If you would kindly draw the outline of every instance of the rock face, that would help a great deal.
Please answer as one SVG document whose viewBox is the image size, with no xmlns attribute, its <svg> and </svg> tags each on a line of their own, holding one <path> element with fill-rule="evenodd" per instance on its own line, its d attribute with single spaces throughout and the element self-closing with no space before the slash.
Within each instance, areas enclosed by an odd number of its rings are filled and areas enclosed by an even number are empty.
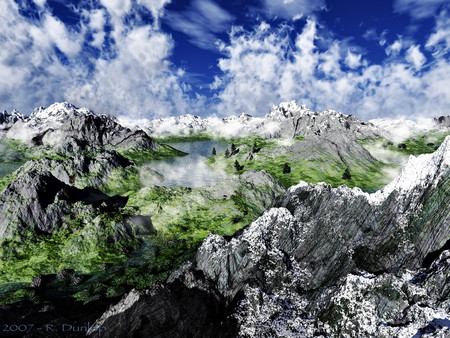
<svg viewBox="0 0 450 338">
<path fill-rule="evenodd" d="M 314 135 L 318 136 L 331 133 L 336 134 L 351 134 L 355 139 L 359 139 L 367 137 L 378 137 L 379 133 L 376 127 L 370 123 L 358 120 L 355 116 L 342 114 L 333 110 L 326 110 L 322 112 L 315 112 L 307 108 L 303 105 L 297 105 L 295 101 L 281 103 L 279 106 L 274 106 L 269 114 L 264 117 L 265 123 L 269 123 L 271 121 L 275 121 L 279 122 L 280 126 L 278 131 L 274 133 L 273 137 L 291 138 L 301 136 L 305 137 Z M 262 125 L 261 129 L 264 129 Z"/>
<path fill-rule="evenodd" d="M 264 118 L 259 118 L 243 113 L 239 116 L 232 116 L 221 119 L 217 118 L 203 118 L 189 114 L 182 116 L 165 118 L 152 121 L 140 121 L 136 124 L 130 121 L 121 120 L 122 123 L 135 128 L 142 128 L 155 137 L 164 137 L 183 134 L 187 136 L 191 134 L 205 133 L 225 137 L 243 137 L 254 134 L 264 137 L 275 137 L 292 138 L 298 136 L 307 136 L 322 135 L 330 132 L 351 134 L 355 138 L 376 137 L 380 135 L 379 129 L 371 123 L 360 121 L 356 117 L 347 115 L 331 110 L 316 112 L 307 108 L 303 105 L 299 105 L 294 101 L 282 103 L 278 106 L 274 106 Z"/>
<path fill-rule="evenodd" d="M 322 135 L 324 136 L 313 135 L 309 137 L 304 141 L 296 143 L 286 149 L 287 154 L 290 154 L 291 159 L 294 160 L 298 159 L 307 161 L 322 160 L 329 163 L 341 163 L 346 166 L 357 167 L 375 165 L 377 161 L 360 143 L 356 141 L 354 135 L 336 132 L 332 132 Z"/>
<path fill-rule="evenodd" d="M 8 238 L 23 231 L 30 231 L 38 234 L 51 233 L 60 228 L 68 215 L 81 214 L 94 215 L 99 213 L 99 208 L 112 209 L 125 204 L 127 200 L 119 197 L 111 198 L 100 191 L 91 188 L 79 189 L 67 185 L 56 178 L 48 172 L 39 173 L 33 170 L 20 176 L 7 187 L 0 195 L 0 238 Z M 74 206 L 76 202 L 80 204 Z"/>
<path fill-rule="evenodd" d="M 100 187 L 106 182 L 115 171 L 125 169 L 131 167 L 133 163 L 115 151 L 105 151 L 93 157 L 77 154 L 66 159 L 55 159 L 44 157 L 26 162 L 15 174 L 17 176 L 30 171 L 44 172 L 48 171 L 56 178 L 66 184 L 80 188 L 91 187 Z"/>
<path fill-rule="evenodd" d="M 448 116 L 441 116 L 437 118 L 434 119 L 435 124 L 439 126 L 439 127 L 450 128 L 450 115 Z"/>
<path fill-rule="evenodd" d="M 433 154 L 411 157 L 397 178 L 381 191 L 370 195 L 357 188 L 351 189 L 344 186 L 333 188 L 325 184 L 314 185 L 301 182 L 281 195 L 273 207 L 254 222 L 230 238 L 209 235 L 197 252 L 195 259 L 172 274 L 165 286 L 166 290 L 176 288 L 186 295 L 191 291 L 202 290 L 215 299 L 223 309 L 214 313 L 214 320 L 206 316 L 202 326 L 195 333 L 180 326 L 174 336 L 203 336 L 217 333 L 207 330 L 215 323 L 229 322 L 233 330 L 222 336 L 262 337 L 311 336 L 372 336 L 383 337 L 420 335 L 433 332 L 443 337 L 450 333 L 449 263 L 450 215 L 450 137 L 447 137 L 439 149 Z M 182 318 L 187 315 L 177 300 L 165 297 L 163 292 L 142 291 L 143 296 L 132 299 L 123 311 L 118 311 L 102 317 L 101 322 L 106 328 L 120 320 L 122 334 L 107 330 L 105 336 L 140 335 L 151 332 L 155 337 L 167 333 L 173 316 L 166 316 L 155 310 L 155 304 L 164 304 L 164 308 Z M 192 294 L 183 300 L 185 305 L 198 300 L 199 296 Z M 216 307 L 203 300 L 203 305 L 211 311 Z M 143 309 L 151 310 L 141 315 Z"/>
<path fill-rule="evenodd" d="M 23 121 L 27 118 L 25 116 L 19 113 L 15 110 L 13 110 L 11 114 L 8 114 L 5 110 L 4 112 L 0 112 L 0 130 L 7 130 L 15 123 L 19 121 Z"/>
<path fill-rule="evenodd" d="M 56 103 L 47 108 L 39 107 L 28 118 L 13 118 L 12 115 L 6 118 L 4 113 L 0 119 L 0 125 L 4 119 L 7 126 L 5 136 L 12 139 L 18 139 L 24 141 L 30 145 L 47 145 L 64 152 L 74 152 L 88 148 L 103 147 L 115 147 L 126 148 L 135 147 L 147 149 L 152 149 L 158 145 L 146 133 L 141 130 L 132 131 L 120 125 L 114 118 L 104 115 L 97 115 L 85 108 L 78 108 L 68 103 Z M 14 124 L 10 122 L 14 120 Z"/>
</svg>

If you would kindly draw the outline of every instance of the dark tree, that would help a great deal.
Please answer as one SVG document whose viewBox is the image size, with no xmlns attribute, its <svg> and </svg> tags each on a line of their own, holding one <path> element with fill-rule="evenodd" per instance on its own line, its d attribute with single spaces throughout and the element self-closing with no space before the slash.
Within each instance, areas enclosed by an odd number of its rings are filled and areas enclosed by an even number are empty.
<svg viewBox="0 0 450 338">
<path fill-rule="evenodd" d="M 351 179 L 351 175 L 348 167 L 347 167 L 344 172 L 342 178 L 342 179 L 347 180 Z"/>
<path fill-rule="evenodd" d="M 259 152 L 261 148 L 259 148 L 258 149 L 257 144 L 255 140 L 252 150 L 252 152 L 255 153 Z"/>
<path fill-rule="evenodd" d="M 285 163 L 283 167 L 283 174 L 287 174 L 291 172 L 291 168 L 288 163 Z"/>
<path fill-rule="evenodd" d="M 229 158 L 230 156 L 230 150 L 229 152 L 228 147 L 225 152 L 225 158 Z"/>
<path fill-rule="evenodd" d="M 398 148 L 401 149 L 406 149 L 406 144 L 404 143 L 402 143 L 398 145 Z"/>
<path fill-rule="evenodd" d="M 243 165 L 241 166 L 237 160 L 236 160 L 234 165 L 236 170 L 237 171 L 241 170 L 245 167 Z"/>
<path fill-rule="evenodd" d="M 236 147 L 234 143 L 232 143 L 231 146 L 231 152 L 233 153 L 236 149 Z"/>
<path fill-rule="evenodd" d="M 213 147 L 212 152 L 212 156 L 215 156 L 216 155 L 216 151 L 215 147 Z"/>
</svg>

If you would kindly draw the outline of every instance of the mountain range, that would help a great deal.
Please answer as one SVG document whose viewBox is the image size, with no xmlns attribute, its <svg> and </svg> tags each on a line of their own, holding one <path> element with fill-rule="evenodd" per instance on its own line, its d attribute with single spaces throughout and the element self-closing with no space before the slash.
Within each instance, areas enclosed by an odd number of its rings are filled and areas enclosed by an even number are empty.
<svg viewBox="0 0 450 338">
<path fill-rule="evenodd" d="M 398 337 L 445 336 L 450 334 L 450 135 L 450 115 L 419 124 L 409 121 L 381 119 L 366 121 L 331 110 L 315 112 L 292 101 L 275 106 L 263 119 L 244 114 L 225 118 L 204 118 L 188 115 L 149 121 L 134 121 L 102 115 L 63 102 L 39 108 L 30 115 L 0 113 L 0 164 L 16 163 L 18 168 L 0 178 L 0 320 L 8 327 L 33 324 L 29 331 L 18 335 L 30 337 L 89 336 L 217 337 Z M 204 161 L 214 170 L 228 172 L 228 179 L 208 187 L 164 187 L 164 176 L 171 173 L 152 170 L 152 161 L 187 155 L 164 143 L 216 139 L 229 144 L 226 152 L 214 152 Z M 45 330 L 47 324 L 56 330 Z"/>
</svg>

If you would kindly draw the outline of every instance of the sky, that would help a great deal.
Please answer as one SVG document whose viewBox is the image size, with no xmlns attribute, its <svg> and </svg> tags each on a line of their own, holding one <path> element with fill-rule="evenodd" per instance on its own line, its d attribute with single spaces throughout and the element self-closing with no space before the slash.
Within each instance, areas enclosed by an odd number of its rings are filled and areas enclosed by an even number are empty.
<svg viewBox="0 0 450 338">
<path fill-rule="evenodd" d="M 1 0 L 0 8 L 0 109 L 10 111 L 14 108 L 27 115 L 37 107 L 64 101 L 102 113 L 138 118 L 152 119 L 189 113 L 205 117 L 213 115 L 222 117 L 245 112 L 254 116 L 263 116 L 281 102 L 294 100 L 316 111 L 332 109 L 364 119 L 385 117 L 413 119 L 419 121 L 423 118 L 450 114 L 450 0 L 186 0 Z"/>
</svg>

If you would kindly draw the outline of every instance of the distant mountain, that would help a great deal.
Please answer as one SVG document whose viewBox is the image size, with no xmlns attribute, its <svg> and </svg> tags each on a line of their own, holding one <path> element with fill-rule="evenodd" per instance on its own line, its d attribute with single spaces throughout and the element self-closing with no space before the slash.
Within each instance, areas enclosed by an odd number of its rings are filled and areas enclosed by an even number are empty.
<svg viewBox="0 0 450 338">
<path fill-rule="evenodd" d="M 167 282 L 142 291 L 132 291 L 116 306 L 109 309 L 96 324 L 107 328 L 105 336 L 123 337 L 151 332 L 155 336 L 285 337 L 344 336 L 351 332 L 352 336 L 409 337 L 430 333 L 443 337 L 450 334 L 449 295 L 448 276 L 450 272 L 450 205 L 448 199 L 450 191 L 450 136 L 435 153 L 410 158 L 399 176 L 381 191 L 373 194 L 364 193 L 358 188 L 350 189 L 345 186 L 334 188 L 323 183 L 315 185 L 302 182 L 288 189 L 264 215 L 229 239 L 210 234 L 197 252 L 194 260 L 173 273 Z"/>
<path fill-rule="evenodd" d="M 244 113 L 239 116 L 232 116 L 220 119 L 216 117 L 203 118 L 189 114 L 181 116 L 164 118 L 151 121 L 146 120 L 136 121 L 119 117 L 119 122 L 131 128 L 140 128 L 146 131 L 149 135 L 159 138 L 184 135 L 189 136 L 201 133 L 222 137 L 243 137 L 253 134 L 263 137 L 275 137 L 292 138 L 298 136 L 318 135 L 332 132 L 351 133 L 357 138 L 374 137 L 383 136 L 390 139 L 405 138 L 416 133 L 432 130 L 448 130 L 450 117 L 441 117 L 434 120 L 428 120 L 426 125 L 422 125 L 406 120 L 376 119 L 365 122 L 358 119 L 354 116 L 345 114 L 331 110 L 326 110 L 322 112 L 316 112 L 303 105 L 299 105 L 294 101 L 280 103 L 278 106 L 273 106 L 270 113 L 261 118 L 256 118 Z"/>
<path fill-rule="evenodd" d="M 118 118 L 121 123 L 132 128 L 140 128 L 146 131 L 149 135 L 159 138 L 182 135 L 191 136 L 200 133 L 208 134 L 214 137 L 243 137 L 253 134 L 263 137 L 279 137 L 290 138 L 298 136 L 317 135 L 331 131 L 354 132 L 359 136 L 364 137 L 378 135 L 377 128 L 371 124 L 359 120 L 355 117 L 329 110 L 319 113 L 308 109 L 303 105 L 299 105 L 294 101 L 282 103 L 278 106 L 274 106 L 264 118 L 256 118 L 244 113 L 239 116 L 232 116 L 220 119 L 216 117 L 203 118 L 189 114 L 183 116 L 163 118 L 152 121 L 134 121 L 123 118 Z"/>
<path fill-rule="evenodd" d="M 78 108 L 65 102 L 53 104 L 47 108 L 40 107 L 34 110 L 28 118 L 17 113 L 0 115 L 0 130 L 5 138 L 20 140 L 31 146 L 49 146 L 64 152 L 70 152 L 82 150 L 92 147 L 115 147 L 124 148 L 137 147 L 145 149 L 153 149 L 158 145 L 144 132 L 140 130 L 133 131 L 120 125 L 115 118 L 104 115 L 97 115 L 87 108 Z"/>
</svg>

